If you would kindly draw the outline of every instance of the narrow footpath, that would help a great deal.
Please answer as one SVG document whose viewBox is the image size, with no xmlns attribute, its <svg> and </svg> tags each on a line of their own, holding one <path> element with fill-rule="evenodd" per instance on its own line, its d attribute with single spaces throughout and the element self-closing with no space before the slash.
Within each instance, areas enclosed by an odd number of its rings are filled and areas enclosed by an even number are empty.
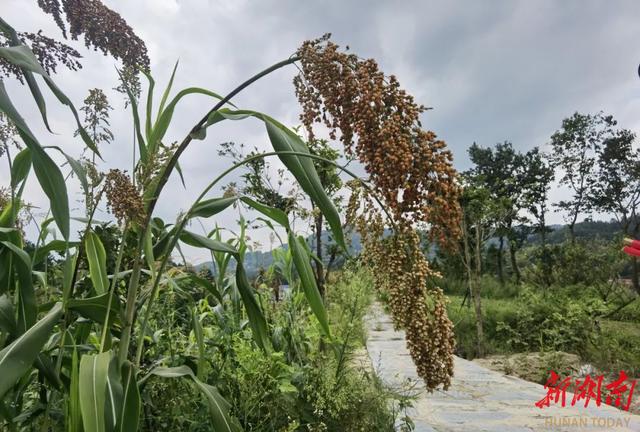
<svg viewBox="0 0 640 432">
<path fill-rule="evenodd" d="M 591 431 L 640 432 L 640 417 L 604 404 L 598 407 L 592 401 L 587 408 L 577 405 L 571 408 L 570 403 L 573 394 L 567 393 L 567 407 L 553 406 L 541 409 L 534 404 L 547 394 L 543 386 L 487 369 L 472 362 L 455 357 L 455 371 L 451 386 L 448 391 L 435 391 L 431 393 L 420 391 L 412 409 L 409 414 L 415 423 L 417 432 L 436 431 L 440 432 L 493 431 L 517 432 L 544 431 Z M 390 317 L 385 314 L 380 305 L 375 305 L 367 319 L 368 334 L 367 349 L 374 368 L 384 381 L 396 387 L 407 381 L 418 382 L 414 366 L 405 344 L 404 332 L 394 332 Z M 640 389 L 636 388 L 635 397 L 640 397 Z"/>
</svg>

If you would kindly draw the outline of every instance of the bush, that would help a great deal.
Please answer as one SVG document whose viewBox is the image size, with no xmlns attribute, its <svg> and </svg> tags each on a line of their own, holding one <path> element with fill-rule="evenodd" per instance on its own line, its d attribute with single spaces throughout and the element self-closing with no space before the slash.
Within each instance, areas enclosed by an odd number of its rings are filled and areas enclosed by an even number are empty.
<svg viewBox="0 0 640 432">
<path fill-rule="evenodd" d="M 587 341 L 594 330 L 595 323 L 593 317 L 603 310 L 604 304 L 596 299 L 578 300 L 558 293 L 554 298 L 525 289 L 518 297 L 508 300 L 483 299 L 483 326 L 487 354 L 498 353 L 532 351 L 563 351 L 581 354 L 585 353 Z M 449 313 L 454 323 L 458 344 L 458 352 L 465 357 L 473 357 L 475 350 L 475 314 L 473 308 L 461 308 L 450 305 Z"/>
<path fill-rule="evenodd" d="M 585 356 L 585 360 L 591 362 L 597 367 L 603 370 L 617 373 L 618 371 L 623 370 L 631 376 L 638 376 L 640 373 L 640 326 L 636 323 L 630 323 L 611 321 L 601 321 L 600 328 L 591 339 Z"/>
<path fill-rule="evenodd" d="M 535 286 L 542 288 L 547 288 L 551 286 L 562 287 L 581 284 L 587 286 L 606 283 L 620 274 L 628 261 L 620 250 L 621 241 L 617 240 L 612 242 L 595 240 L 588 242 L 566 243 L 544 246 L 534 246 L 523 250 L 524 259 L 527 263 L 523 272 L 524 279 Z"/>
<path fill-rule="evenodd" d="M 476 335 L 475 312 L 472 306 L 468 303 L 461 307 L 463 297 L 453 295 L 447 309 L 449 317 L 454 324 L 454 331 L 456 335 L 457 346 L 456 349 L 457 354 L 468 359 L 474 358 L 476 354 Z M 516 310 L 514 302 L 506 300 L 482 299 L 483 317 L 483 327 L 485 339 L 485 349 L 488 354 L 509 351 L 508 347 L 502 339 L 497 337 L 498 322 L 514 322 L 516 319 Z"/>
<path fill-rule="evenodd" d="M 234 324 L 231 316 L 221 316 L 212 310 L 206 300 L 201 300 L 198 307 L 208 343 L 205 356 L 208 360 L 203 378 L 207 383 L 215 385 L 231 406 L 231 415 L 236 417 L 245 431 L 392 431 L 400 413 L 409 403 L 409 397 L 384 385 L 372 371 L 357 367 L 353 359 L 362 349 L 366 339 L 364 319 L 373 298 L 373 289 L 370 276 L 362 270 L 340 272 L 335 283 L 327 285 L 327 310 L 335 343 L 329 344 L 323 341 L 302 294 L 294 290 L 280 302 L 274 304 L 268 316 L 273 333 L 274 351 L 266 353 L 256 349 L 250 331 Z M 196 389 L 181 381 L 150 379 L 144 392 L 150 404 L 146 418 L 149 430 L 173 430 L 200 431 L 208 430 L 208 413 L 201 403 Z M 174 333 L 168 338 L 172 346 L 180 346 L 185 357 L 174 359 L 177 364 L 193 364 L 198 360 L 195 336 L 187 330 L 184 334 Z M 169 320 L 179 312 L 177 302 L 166 302 L 167 309 L 159 313 L 158 319 Z M 174 398 L 178 391 L 190 391 L 191 398 Z M 171 292 L 166 292 L 165 299 L 172 298 Z"/>
</svg>

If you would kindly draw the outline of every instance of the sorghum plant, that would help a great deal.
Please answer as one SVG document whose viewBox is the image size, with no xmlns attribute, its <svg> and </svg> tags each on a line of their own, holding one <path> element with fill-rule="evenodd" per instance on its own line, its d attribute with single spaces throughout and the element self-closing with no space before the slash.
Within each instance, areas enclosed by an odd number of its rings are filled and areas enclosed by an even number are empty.
<svg viewBox="0 0 640 432">
<path fill-rule="evenodd" d="M 444 296 L 440 288 L 428 288 L 427 280 L 434 274 L 421 250 L 421 243 L 416 228 L 421 225 L 428 229 L 430 236 L 444 245 L 459 235 L 458 222 L 460 215 L 457 199 L 459 193 L 451 154 L 433 132 L 422 130 L 419 116 L 425 109 L 403 90 L 394 76 L 384 76 L 373 59 L 364 60 L 355 55 L 339 51 L 339 47 L 325 38 L 304 43 L 299 52 L 302 68 L 295 80 L 296 93 L 304 109 L 301 118 L 312 140 L 314 136 L 313 124 L 320 122 L 329 128 L 331 138 L 336 138 L 338 129 L 347 154 L 354 154 L 364 165 L 373 194 L 377 196 L 388 216 L 385 223 L 380 210 L 360 187 L 353 191 L 349 208 L 350 220 L 362 235 L 365 257 L 371 265 L 378 288 L 389 293 L 391 310 L 395 325 L 406 329 L 408 346 L 419 375 L 430 390 L 441 385 L 448 387 L 453 371 L 453 353 L 455 342 L 451 323 L 446 314 Z M 384 239 L 384 228 L 393 228 L 393 233 Z"/>
<path fill-rule="evenodd" d="M 291 130 L 269 116 L 255 111 L 232 109 L 229 100 L 257 80 L 282 67 L 301 61 L 303 76 L 295 82 L 307 113 L 314 108 L 303 97 L 302 81 L 325 99 L 345 90 L 331 69 L 317 68 L 327 51 L 341 65 L 348 96 L 327 105 L 327 112 L 347 131 L 346 148 L 351 151 L 353 137 L 359 138 L 355 153 L 368 170 L 374 193 L 381 195 L 398 230 L 391 242 L 378 244 L 396 253 L 390 274 L 403 284 L 394 291 L 384 276 L 378 276 L 395 295 L 391 306 L 397 321 L 407 327 L 411 351 L 427 383 L 445 382 L 443 376 L 450 372 L 448 349 L 452 346 L 441 297 L 431 296 L 432 303 L 424 303 L 424 279 L 429 273 L 412 226 L 413 222 L 429 222 L 440 237 L 449 226 L 449 218 L 456 216 L 454 177 L 443 142 L 409 124 L 421 110 L 394 84 L 388 84 L 371 61 L 363 62 L 352 56 L 339 55 L 327 42 L 306 42 L 297 54 L 270 67 L 246 81 L 224 97 L 200 88 L 186 88 L 170 98 L 173 74 L 156 111 L 154 107 L 154 80 L 145 70 L 149 85 L 142 119 L 134 89 L 124 85 L 130 99 L 138 157 L 130 174 L 115 169 L 105 174 L 78 240 L 71 239 L 70 212 L 65 177 L 48 152 L 59 151 L 86 190 L 88 174 L 83 165 L 59 148 L 44 148 L 20 115 L 0 80 L 0 109 L 15 126 L 26 147 L 11 159 L 11 197 L 0 209 L 0 419 L 10 431 L 30 427 L 76 431 L 137 431 L 147 402 L 141 396 L 149 379 L 185 377 L 203 395 L 211 414 L 211 427 L 218 432 L 239 430 L 238 422 L 229 413 L 229 405 L 211 382 L 204 382 L 204 336 L 198 319 L 192 319 L 199 352 L 196 366 L 173 363 L 148 347 L 153 324 L 151 320 L 163 287 L 173 283 L 178 275 L 204 288 L 204 296 L 213 304 L 232 304 L 239 322 L 245 321 L 256 348 L 267 354 L 273 351 L 272 330 L 244 269 L 245 241 L 222 242 L 217 230 L 202 236 L 187 229 L 191 220 L 212 218 L 240 200 L 285 230 L 292 263 L 298 276 L 300 287 L 324 338 L 332 339 L 328 320 L 311 265 L 311 253 L 305 241 L 294 233 L 284 211 L 236 194 L 206 198 L 235 169 L 267 157 L 278 157 L 326 219 L 338 246 L 345 248 L 341 220 L 314 167 L 313 159 L 336 164 L 311 153 L 303 141 Z M 168 225 L 153 213 L 173 170 L 180 172 L 179 158 L 193 140 L 205 140 L 207 129 L 225 120 L 242 120 L 248 117 L 263 122 L 274 151 L 252 155 L 218 174 L 189 208 Z M 46 122 L 45 102 L 33 75 L 42 77 L 59 101 L 70 108 L 78 125 L 78 133 L 92 153 L 100 155 L 94 140 L 81 125 L 75 108 L 8 24 L 0 19 L 0 29 L 10 46 L 0 47 L 0 57 L 20 70 Z M 32 169 L 49 201 L 51 218 L 41 223 L 34 250 L 27 253 L 23 234 L 15 227 L 23 192 Z M 177 271 L 170 264 L 181 243 L 210 250 L 225 269 L 232 257 L 236 269 L 208 280 Z M 181 141 L 171 144 L 164 141 L 180 100 L 195 93 L 218 101 Z M 119 224 L 120 241 L 109 257 L 92 218 L 103 198 Z M 59 275 L 36 270 L 53 249 L 62 255 Z M 373 149 L 379 137 L 386 138 L 383 151 Z M 61 238 L 49 239 L 52 225 L 56 224 Z M 393 141 L 401 142 L 402 153 L 393 152 Z M 361 101 L 372 110 L 350 108 Z M 374 109 L 375 102 L 389 107 Z M 394 161 L 389 167 L 381 156 Z M 364 82 L 372 82 L 369 93 Z"/>
</svg>

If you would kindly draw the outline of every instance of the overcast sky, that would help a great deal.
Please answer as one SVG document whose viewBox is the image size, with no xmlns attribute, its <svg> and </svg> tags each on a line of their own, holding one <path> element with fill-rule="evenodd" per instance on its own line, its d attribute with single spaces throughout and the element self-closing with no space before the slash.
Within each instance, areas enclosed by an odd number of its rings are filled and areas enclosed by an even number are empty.
<svg viewBox="0 0 640 432">
<path fill-rule="evenodd" d="M 640 80 L 636 72 L 640 61 L 640 1 L 354 1 L 136 0 L 111 0 L 103 2 L 121 14 L 148 46 L 153 74 L 161 87 L 166 82 L 176 60 L 181 61 L 173 89 L 197 85 L 224 94 L 246 78 L 272 64 L 290 56 L 302 42 L 331 31 L 334 40 L 362 57 L 374 57 L 387 74 L 396 74 L 403 86 L 421 103 L 434 109 L 423 115 L 423 126 L 436 132 L 454 152 L 456 168 L 463 170 L 470 167 L 466 150 L 474 141 L 485 147 L 506 140 L 522 151 L 545 144 L 564 118 L 576 111 L 591 112 L 602 110 L 615 116 L 621 126 L 640 131 Z M 186 209 L 203 188 L 230 161 L 219 158 L 215 149 L 220 142 L 231 141 L 267 149 L 266 133 L 257 121 L 246 121 L 211 129 L 206 140 L 194 142 L 180 160 L 188 182 L 186 191 L 175 177 L 166 189 L 157 214 L 174 221 L 178 211 Z M 116 137 L 114 143 L 102 150 L 106 162 L 100 168 L 131 167 L 131 118 L 121 95 L 110 90 L 117 85 L 114 59 L 85 49 L 81 41 L 70 41 L 83 54 L 83 69 L 77 73 L 60 69 L 54 79 L 78 107 L 90 88 L 98 87 L 106 90 L 114 108 L 111 125 Z M 291 81 L 297 70 L 291 66 L 265 78 L 233 100 L 239 107 L 266 112 L 289 126 L 297 126 L 299 110 Z M 72 155 L 79 156 L 83 145 L 73 137 L 74 126 L 70 113 L 50 98 L 50 119 L 56 135 L 47 134 L 26 87 L 8 81 L 9 94 L 44 145 L 59 145 Z M 51 17 L 39 11 L 35 0 L 0 0 L 1 16 L 19 31 L 44 30 L 45 35 L 62 38 Z M 168 139 L 180 140 L 211 105 L 211 101 L 197 95 L 178 106 Z M 26 199 L 46 209 L 46 203 L 34 181 Z M 80 214 L 76 184 L 69 184 L 75 214 Z M 218 219 L 223 225 L 232 223 L 237 214 L 231 212 Z M 7 184 L 6 161 L 1 161 L 0 184 Z M 268 248 L 267 233 L 257 233 L 253 235 Z M 204 259 L 204 255 L 191 251 L 190 256 L 195 262 Z M 552 199 L 557 200 L 564 192 L 554 187 Z M 553 215 L 550 222 L 561 222 L 561 215 Z"/>
</svg>

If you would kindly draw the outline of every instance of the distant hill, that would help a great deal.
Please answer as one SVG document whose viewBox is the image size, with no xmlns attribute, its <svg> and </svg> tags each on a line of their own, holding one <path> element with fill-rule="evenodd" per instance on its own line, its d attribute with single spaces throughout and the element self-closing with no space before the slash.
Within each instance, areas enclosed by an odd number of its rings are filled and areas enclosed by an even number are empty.
<svg viewBox="0 0 640 432">
<path fill-rule="evenodd" d="M 271 251 L 248 251 L 245 255 L 245 269 L 249 278 L 255 277 L 261 268 L 267 268 L 273 263 L 273 257 Z M 356 255 L 360 252 L 362 248 L 359 234 L 353 232 L 348 243 L 348 250 L 350 255 Z M 204 268 L 208 268 L 215 274 L 213 263 L 209 261 L 195 266 L 197 271 Z M 323 245 L 330 245 L 333 241 L 329 231 L 323 231 Z M 306 239 L 308 243 L 315 252 L 315 239 L 310 236 Z M 334 261 L 332 267 L 340 267 L 344 260 L 340 258 Z M 230 270 L 235 269 L 235 261 L 232 259 L 229 265 Z M 329 259 L 326 252 L 323 257 L 323 261 L 327 264 Z M 286 250 L 287 245 L 280 246 Z"/>
<path fill-rule="evenodd" d="M 585 221 L 576 224 L 575 231 L 577 238 L 587 240 L 592 239 L 611 240 L 620 233 L 620 225 L 614 220 L 610 221 Z M 249 277 L 252 278 L 256 276 L 260 268 L 267 268 L 273 263 L 273 257 L 271 251 L 248 251 L 245 256 L 245 268 Z M 558 244 L 569 238 L 569 231 L 567 225 L 556 224 L 549 226 L 550 231 L 547 235 L 547 241 L 551 244 Z M 355 233 L 350 236 L 349 254 L 356 255 L 362 250 L 360 235 Z M 437 245 L 430 243 L 427 254 L 429 258 L 433 258 L 437 251 Z M 205 268 L 209 268 L 214 274 L 215 272 L 211 262 L 205 262 L 194 267 L 198 270 Z M 527 240 L 527 244 L 535 244 L 540 241 L 538 234 L 531 234 Z M 329 232 L 323 232 L 323 243 L 326 245 L 332 242 L 331 237 Z M 333 265 L 338 268 L 343 264 L 343 260 L 336 260 Z M 313 249 L 315 243 L 310 235 L 307 240 Z M 235 269 L 235 261 L 232 260 L 230 264 L 230 270 Z M 497 244 L 497 239 L 490 239 L 489 244 Z M 326 264 L 329 258 L 325 255 L 323 258 Z"/>
<path fill-rule="evenodd" d="M 617 235 L 621 233 L 621 228 L 617 221 L 612 220 L 610 221 L 584 221 L 576 224 L 574 230 L 577 238 L 587 240 L 596 239 L 607 240 L 611 240 Z M 567 225 L 553 225 L 549 227 L 553 230 L 547 235 L 548 242 L 554 244 L 560 243 L 569 238 L 569 230 Z M 534 239 L 540 236 L 534 236 L 533 241 L 538 241 Z"/>
</svg>

